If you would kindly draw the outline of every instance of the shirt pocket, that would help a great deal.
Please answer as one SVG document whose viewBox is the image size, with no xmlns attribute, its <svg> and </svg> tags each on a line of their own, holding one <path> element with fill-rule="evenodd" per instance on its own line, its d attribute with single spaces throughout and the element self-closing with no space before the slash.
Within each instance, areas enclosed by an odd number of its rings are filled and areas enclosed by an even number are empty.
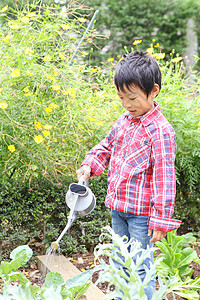
<svg viewBox="0 0 200 300">
<path fill-rule="evenodd" d="M 125 160 L 126 160 L 126 164 L 132 167 L 137 168 L 143 169 L 143 170 L 148 168 L 150 159 L 151 149 L 151 144 L 149 140 L 143 138 L 140 140 L 134 140 L 133 143 L 132 141 L 128 147 Z"/>
</svg>

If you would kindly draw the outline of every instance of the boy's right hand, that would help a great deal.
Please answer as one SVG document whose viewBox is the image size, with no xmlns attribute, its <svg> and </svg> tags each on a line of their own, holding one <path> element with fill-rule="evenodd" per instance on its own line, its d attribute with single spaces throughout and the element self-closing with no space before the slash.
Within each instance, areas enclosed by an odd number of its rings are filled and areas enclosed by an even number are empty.
<svg viewBox="0 0 200 300">
<path fill-rule="evenodd" d="M 84 165 L 76 171 L 77 176 L 78 180 L 79 180 L 81 176 L 83 181 L 84 181 L 89 178 L 90 178 L 91 170 L 90 166 L 86 165 Z"/>
</svg>

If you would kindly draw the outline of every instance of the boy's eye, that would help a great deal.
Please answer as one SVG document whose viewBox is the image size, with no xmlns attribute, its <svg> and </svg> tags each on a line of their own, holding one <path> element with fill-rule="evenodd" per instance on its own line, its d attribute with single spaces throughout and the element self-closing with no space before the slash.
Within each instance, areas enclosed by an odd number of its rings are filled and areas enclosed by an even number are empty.
<svg viewBox="0 0 200 300">
<path fill-rule="evenodd" d="M 130 100 L 135 100 L 137 98 L 130 98 Z"/>
</svg>

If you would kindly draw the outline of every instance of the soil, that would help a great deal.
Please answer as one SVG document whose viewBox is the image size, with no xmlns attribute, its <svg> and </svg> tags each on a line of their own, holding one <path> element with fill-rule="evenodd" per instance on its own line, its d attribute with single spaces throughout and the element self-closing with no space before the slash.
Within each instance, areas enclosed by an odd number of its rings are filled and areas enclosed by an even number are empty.
<svg viewBox="0 0 200 300">
<path fill-rule="evenodd" d="M 94 254 L 92 253 L 75 253 L 70 256 L 70 258 L 68 257 L 73 264 L 81 271 L 82 271 L 94 268 Z M 25 274 L 28 279 L 34 284 L 41 286 L 43 282 L 43 279 L 41 274 L 37 267 L 37 264 L 33 260 L 28 268 L 21 268 L 18 270 Z M 200 267 L 198 263 L 192 262 L 189 267 L 193 269 L 194 271 L 192 277 L 194 279 L 200 275 Z M 108 287 L 108 283 L 105 283 L 101 285 L 98 285 L 98 288 L 102 290 L 103 293 L 108 294 L 109 292 Z M 92 282 L 95 283 L 98 278 L 98 272 L 94 272 L 93 276 L 92 277 Z M 169 294 L 167 297 L 168 300 L 172 300 L 174 299 L 172 294 Z M 197 253 L 199 258 L 200 258 L 200 248 L 196 248 Z M 181 300 L 186 299 L 180 297 L 176 295 L 175 299 L 177 300 Z M 114 289 L 114 287 L 111 287 L 110 290 Z M 157 288 L 158 286 L 158 281 L 157 283 Z"/>
</svg>

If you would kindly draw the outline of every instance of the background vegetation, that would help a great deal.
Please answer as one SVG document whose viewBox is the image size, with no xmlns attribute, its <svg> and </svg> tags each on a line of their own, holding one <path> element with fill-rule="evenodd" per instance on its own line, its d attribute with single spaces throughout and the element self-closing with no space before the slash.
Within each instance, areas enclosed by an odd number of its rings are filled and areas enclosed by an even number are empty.
<svg viewBox="0 0 200 300">
<path fill-rule="evenodd" d="M 88 63 L 98 56 L 94 52 L 94 44 L 101 44 L 102 36 L 94 29 L 90 30 L 78 51 L 76 58 L 72 61 L 73 54 L 93 14 L 91 10 L 82 3 L 70 3 L 65 12 L 54 6 L 50 7 L 31 3 L 16 11 L 6 5 L 0 9 L 5 24 L 0 28 L 0 61 L 1 65 L 0 76 L 0 170 L 1 174 L 0 197 L 1 240 L 3 250 L 19 243 L 34 241 L 43 242 L 45 249 L 59 234 L 65 225 L 68 210 L 65 206 L 65 194 L 70 183 L 76 180 L 75 172 L 88 150 L 104 137 L 116 118 L 124 111 L 117 96 L 113 82 L 113 73 L 118 57 L 104 57 L 104 62 L 95 67 Z M 171 49 L 168 56 L 157 44 L 159 40 L 156 35 L 154 44 L 139 40 L 134 43 L 122 41 L 121 52 L 130 51 L 134 49 L 148 50 L 157 60 L 163 72 L 163 86 L 158 98 L 163 113 L 174 127 L 177 137 L 177 155 L 176 164 L 177 182 L 176 217 L 184 221 L 181 230 L 197 232 L 200 227 L 199 209 L 200 195 L 199 183 L 200 175 L 200 109 L 199 104 L 200 78 L 197 71 L 192 71 L 192 78 L 185 77 L 185 66 L 182 58 Z M 63 252 L 91 250 L 97 242 L 102 226 L 110 222 L 109 213 L 104 206 L 106 191 L 106 171 L 101 177 L 92 179 L 90 187 L 97 198 L 97 206 L 93 213 L 82 219 L 77 219 L 67 235 L 63 239 L 61 247 Z M 133 38 L 141 37 L 139 34 Z"/>
</svg>

